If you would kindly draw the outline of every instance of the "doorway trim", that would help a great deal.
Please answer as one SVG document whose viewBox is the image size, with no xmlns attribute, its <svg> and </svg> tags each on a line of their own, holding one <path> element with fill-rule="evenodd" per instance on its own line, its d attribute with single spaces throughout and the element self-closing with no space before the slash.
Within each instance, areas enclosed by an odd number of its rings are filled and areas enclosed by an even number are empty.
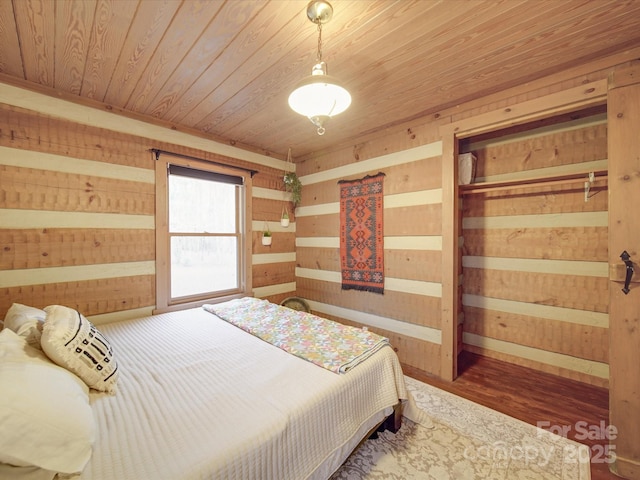
<svg viewBox="0 0 640 480">
<path fill-rule="evenodd" d="M 447 381 L 452 381 L 457 377 L 458 330 L 459 316 L 461 309 L 461 277 L 460 240 L 461 232 L 460 194 L 458 186 L 458 150 L 459 140 L 476 135 L 490 132 L 587 108 L 607 104 L 607 80 L 604 79 L 577 87 L 523 102 L 444 125 L 439 129 L 442 142 L 442 287 L 441 310 L 441 344 L 440 377 Z"/>
</svg>

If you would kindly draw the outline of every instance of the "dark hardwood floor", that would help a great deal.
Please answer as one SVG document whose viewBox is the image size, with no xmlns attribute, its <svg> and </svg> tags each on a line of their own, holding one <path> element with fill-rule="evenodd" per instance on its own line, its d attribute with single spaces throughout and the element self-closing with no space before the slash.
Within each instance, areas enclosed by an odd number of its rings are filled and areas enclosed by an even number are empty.
<svg viewBox="0 0 640 480">
<path fill-rule="evenodd" d="M 459 376 L 453 383 L 445 382 L 423 374 L 407 366 L 403 366 L 405 374 L 423 382 L 427 383 L 526 422 L 560 434 L 566 432 L 565 436 L 591 447 L 591 480 L 612 480 L 621 478 L 609 472 L 608 465 L 605 460 L 609 453 L 608 440 L 603 438 L 608 435 L 608 390 L 482 356 L 462 351 L 458 361 Z"/>
</svg>

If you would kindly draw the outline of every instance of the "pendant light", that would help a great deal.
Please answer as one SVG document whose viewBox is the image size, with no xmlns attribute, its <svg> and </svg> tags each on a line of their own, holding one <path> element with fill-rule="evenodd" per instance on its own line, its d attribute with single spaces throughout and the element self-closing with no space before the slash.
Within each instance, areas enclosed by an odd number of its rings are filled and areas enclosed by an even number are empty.
<svg viewBox="0 0 640 480">
<path fill-rule="evenodd" d="M 324 124 L 328 119 L 345 111 L 351 103 L 351 96 L 338 80 L 328 75 L 327 66 L 322 59 L 322 25 L 331 19 L 333 12 L 333 8 L 326 0 L 312 0 L 307 7 L 307 18 L 318 26 L 318 42 L 316 63 L 312 69 L 311 75 L 300 81 L 288 99 L 289 106 L 296 112 L 307 117 L 317 128 L 318 135 L 323 135 L 325 131 Z"/>
</svg>

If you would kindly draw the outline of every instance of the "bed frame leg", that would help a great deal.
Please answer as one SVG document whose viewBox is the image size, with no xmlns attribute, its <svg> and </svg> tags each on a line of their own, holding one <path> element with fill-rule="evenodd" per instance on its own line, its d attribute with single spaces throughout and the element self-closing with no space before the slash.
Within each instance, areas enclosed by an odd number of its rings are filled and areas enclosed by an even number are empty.
<svg viewBox="0 0 640 480">
<path fill-rule="evenodd" d="M 378 430 L 379 431 L 388 430 L 395 434 L 401 427 L 402 423 L 402 406 L 400 402 L 394 406 L 393 413 L 385 420 Z"/>
<path fill-rule="evenodd" d="M 378 439 L 378 432 L 382 432 L 388 430 L 395 434 L 400 429 L 402 422 L 402 406 L 400 402 L 393 407 L 393 412 L 378 425 L 378 427 L 373 429 L 364 439 Z"/>
</svg>

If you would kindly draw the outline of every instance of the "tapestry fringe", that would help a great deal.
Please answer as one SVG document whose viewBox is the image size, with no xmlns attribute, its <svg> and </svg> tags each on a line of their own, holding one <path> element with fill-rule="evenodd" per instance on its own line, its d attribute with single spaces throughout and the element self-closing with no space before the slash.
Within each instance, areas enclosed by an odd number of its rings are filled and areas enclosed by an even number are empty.
<svg viewBox="0 0 640 480">
<path fill-rule="evenodd" d="M 371 287 L 367 286 L 348 285 L 342 284 L 342 290 L 352 290 L 365 291 L 373 293 L 384 294 L 384 288 Z"/>
</svg>

